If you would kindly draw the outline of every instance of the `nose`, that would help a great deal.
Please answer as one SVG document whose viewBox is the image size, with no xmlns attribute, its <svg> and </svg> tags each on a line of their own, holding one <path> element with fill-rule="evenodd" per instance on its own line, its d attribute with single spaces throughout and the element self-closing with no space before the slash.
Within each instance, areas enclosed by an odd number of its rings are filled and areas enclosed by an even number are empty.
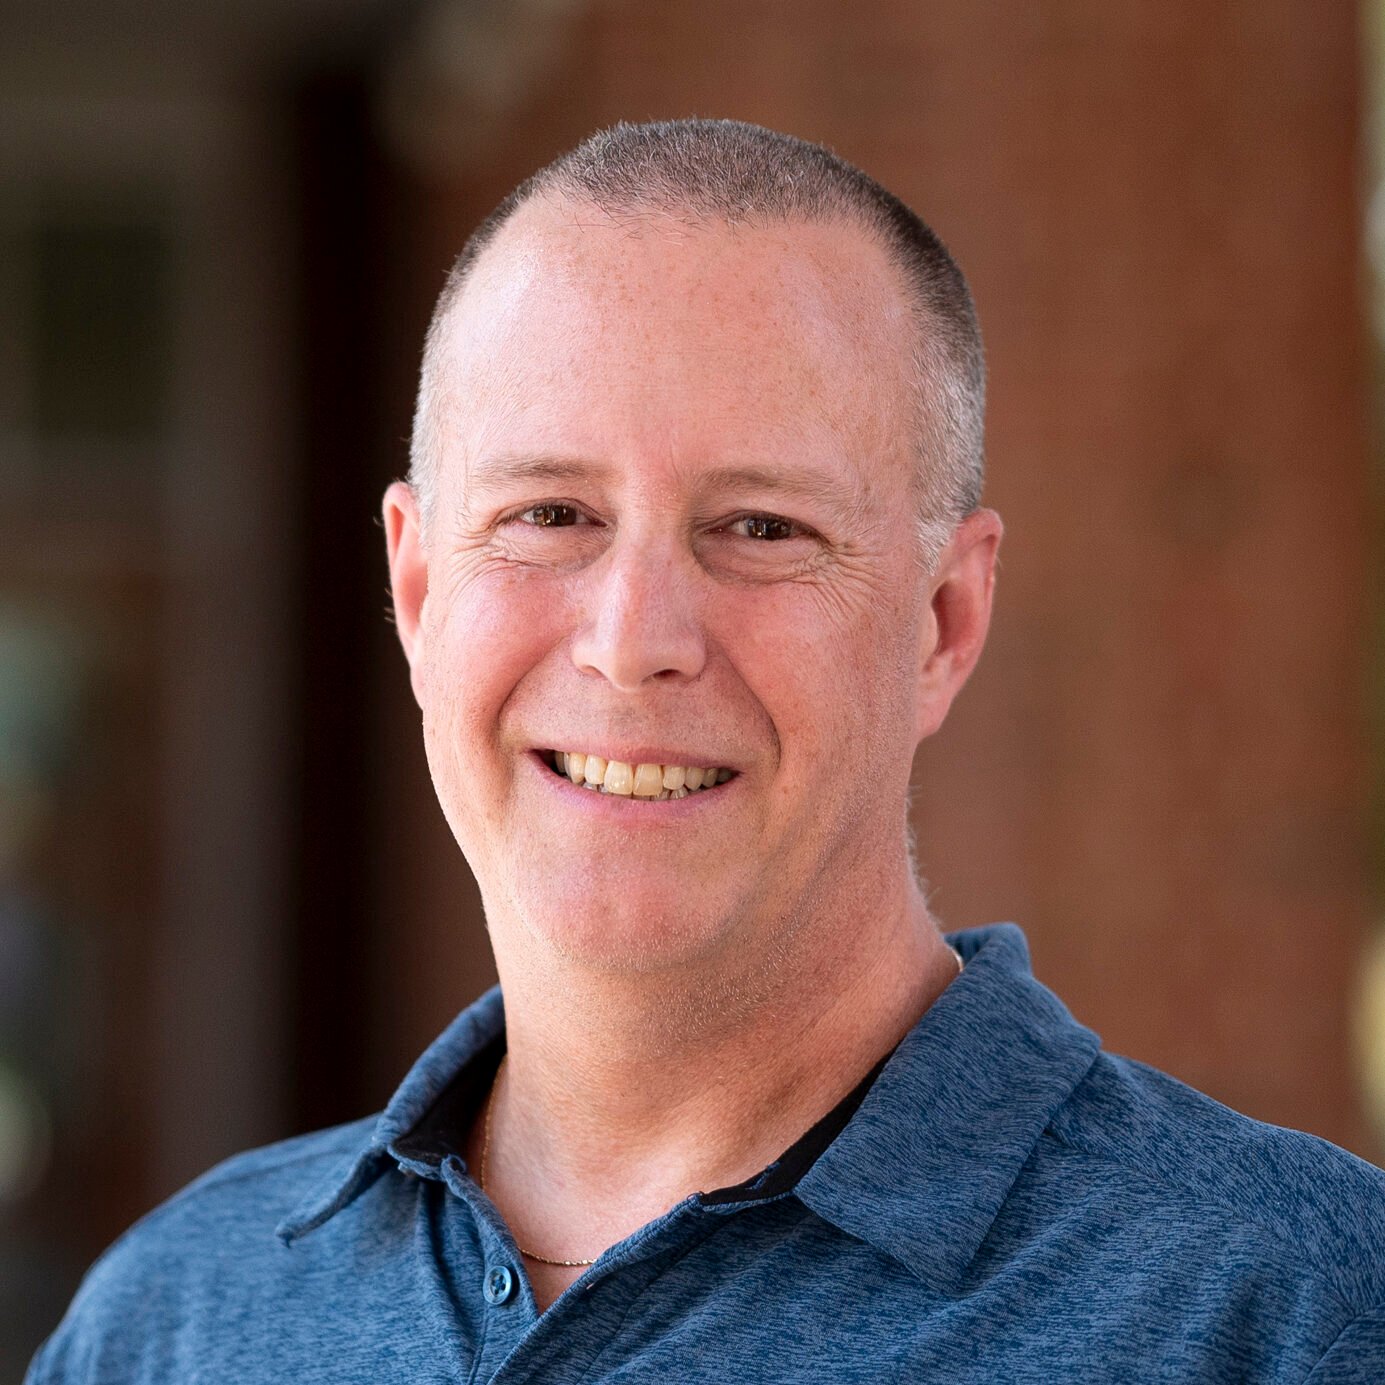
<svg viewBox="0 0 1385 1385">
<path fill-rule="evenodd" d="M 599 674 L 620 691 L 635 692 L 651 680 L 697 677 L 706 662 L 706 643 L 696 604 L 693 575 L 682 567 L 674 553 L 650 545 L 618 540 L 588 573 L 591 585 L 583 623 L 572 645 L 572 657 L 579 670 Z"/>
</svg>

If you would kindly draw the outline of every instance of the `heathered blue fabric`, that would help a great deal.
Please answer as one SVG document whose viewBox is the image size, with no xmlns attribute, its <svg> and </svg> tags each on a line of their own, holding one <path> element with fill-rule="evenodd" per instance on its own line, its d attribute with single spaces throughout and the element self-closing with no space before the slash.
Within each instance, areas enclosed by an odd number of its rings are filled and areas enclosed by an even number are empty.
<svg viewBox="0 0 1385 1385">
<path fill-rule="evenodd" d="M 34 1361 L 28 1382 L 217 1382 L 551 1382 L 1020 1382 L 1385 1382 L 1385 1174 L 1324 1141 L 1246 1119 L 1145 1065 L 1099 1052 L 1099 1044 L 1031 974 L 1023 933 L 1007 924 L 950 935 L 968 965 L 896 1050 L 851 1121 L 788 1194 L 708 1206 L 693 1196 L 606 1253 L 547 1313 L 538 1316 L 512 1238 L 455 1155 L 435 1166 L 391 1152 L 455 1075 L 504 1025 L 497 991 L 467 1009 L 421 1058 L 382 1116 L 242 1154 L 210 1172 L 131 1229 L 93 1268 L 62 1324 Z M 488 1303 L 482 1283 L 495 1266 L 510 1267 L 516 1288 L 505 1303 Z"/>
</svg>

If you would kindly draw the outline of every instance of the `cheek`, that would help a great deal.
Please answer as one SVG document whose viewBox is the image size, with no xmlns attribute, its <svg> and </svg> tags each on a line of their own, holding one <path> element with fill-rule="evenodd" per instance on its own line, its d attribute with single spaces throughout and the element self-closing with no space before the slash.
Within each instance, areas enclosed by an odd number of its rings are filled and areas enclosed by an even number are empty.
<svg viewBox="0 0 1385 1385">
<path fill-rule="evenodd" d="M 496 743 L 503 710 L 520 681 L 543 660 L 561 637 L 564 603 L 551 582 L 534 573 L 503 571 L 481 575 L 442 592 L 443 599 L 425 608 L 424 708 L 430 739 L 447 741 L 436 748 L 466 760 L 468 771 L 481 768 L 474 761 Z"/>
<path fill-rule="evenodd" d="M 741 677 L 773 722 L 784 767 L 813 775 L 850 770 L 851 765 L 866 759 L 878 765 L 912 757 L 913 662 L 909 615 L 880 592 L 874 600 L 853 603 L 850 609 L 809 589 L 787 589 L 724 614 L 721 627 L 729 633 L 727 651 Z"/>
</svg>

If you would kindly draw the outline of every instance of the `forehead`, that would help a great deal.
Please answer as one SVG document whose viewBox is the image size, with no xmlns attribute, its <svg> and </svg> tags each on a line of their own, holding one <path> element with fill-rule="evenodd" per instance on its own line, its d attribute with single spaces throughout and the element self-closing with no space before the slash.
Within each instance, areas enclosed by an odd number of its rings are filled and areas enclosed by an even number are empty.
<svg viewBox="0 0 1385 1385">
<path fill-rule="evenodd" d="M 521 208 L 479 258 L 443 329 L 438 365 L 444 414 L 444 456 L 499 445 L 604 454 L 617 451 L 712 454 L 708 460 L 764 460 L 756 454 L 801 446 L 864 457 L 907 450 L 912 444 L 914 320 L 898 274 L 881 245 L 862 229 L 845 221 L 733 227 L 655 212 L 615 218 L 595 208 L 538 198 Z"/>
</svg>

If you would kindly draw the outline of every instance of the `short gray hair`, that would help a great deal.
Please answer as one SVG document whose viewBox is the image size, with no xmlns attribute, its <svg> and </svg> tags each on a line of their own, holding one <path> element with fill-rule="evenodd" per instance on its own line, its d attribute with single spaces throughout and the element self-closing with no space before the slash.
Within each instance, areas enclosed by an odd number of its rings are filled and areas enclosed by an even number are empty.
<svg viewBox="0 0 1385 1385">
<path fill-rule="evenodd" d="M 434 505 L 440 448 L 435 406 L 436 368 L 445 323 L 482 251 L 520 207 L 536 196 L 553 196 L 590 204 L 609 214 L 659 210 L 732 226 L 847 220 L 878 238 L 903 278 L 915 315 L 921 557 L 931 566 L 956 524 L 979 506 L 984 474 L 985 360 L 973 302 L 964 276 L 938 237 L 911 209 L 872 178 L 821 145 L 739 121 L 692 119 L 616 126 L 593 135 L 516 187 L 472 234 L 450 270 L 427 332 L 411 443 L 409 481 L 417 497 L 426 531 Z"/>
</svg>

